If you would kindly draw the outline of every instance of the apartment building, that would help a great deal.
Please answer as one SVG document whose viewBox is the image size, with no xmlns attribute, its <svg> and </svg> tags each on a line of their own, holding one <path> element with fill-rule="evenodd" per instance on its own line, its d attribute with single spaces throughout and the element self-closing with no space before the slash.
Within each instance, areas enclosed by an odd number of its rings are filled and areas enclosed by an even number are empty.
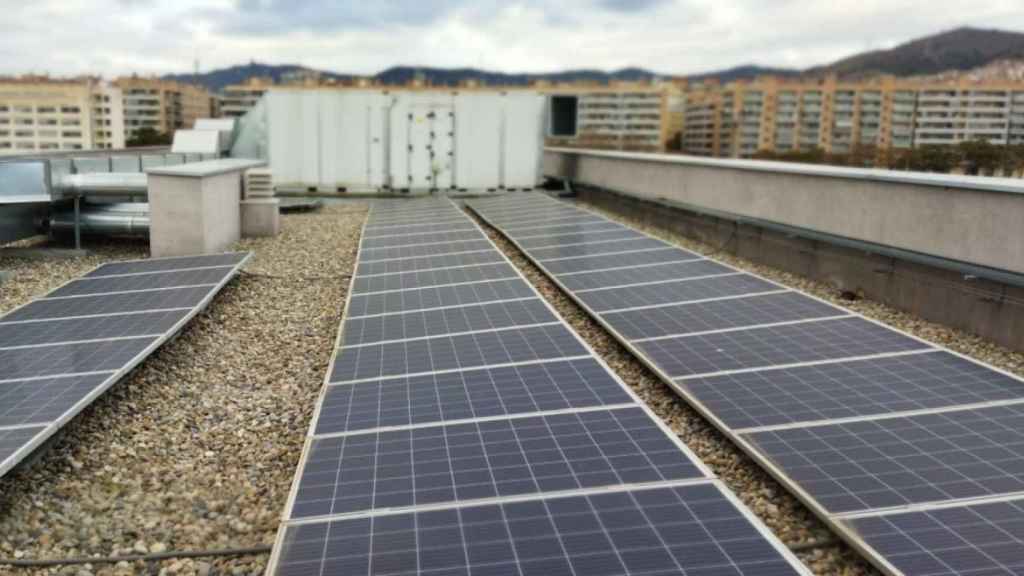
<svg viewBox="0 0 1024 576">
<path fill-rule="evenodd" d="M 684 126 L 681 139 L 683 151 L 690 154 L 723 157 L 750 157 L 762 150 L 778 153 L 818 150 L 833 154 L 850 154 L 857 150 L 894 151 L 926 144 L 953 144 L 982 137 L 995 144 L 1024 143 L 1024 83 L 978 83 L 966 80 L 938 83 L 884 76 L 857 82 L 843 82 L 832 76 L 813 79 L 795 79 L 772 77 L 721 84 L 712 81 L 690 85 L 685 94 Z"/>
<path fill-rule="evenodd" d="M 39 151 L 107 149 L 124 147 L 124 118 L 120 90 L 95 78 L 54 79 L 44 76 L 25 76 L 16 78 L 0 78 L 0 155 L 27 154 Z"/>
<path fill-rule="evenodd" d="M 227 117 L 242 117 L 251 110 L 265 93 L 275 85 L 273 78 L 264 76 L 262 77 L 252 77 L 240 84 L 226 86 L 219 99 L 221 115 Z"/>
<path fill-rule="evenodd" d="M 681 130 L 683 122 L 683 94 L 677 85 L 669 83 L 613 83 L 606 85 L 593 84 L 547 85 L 541 83 L 534 86 L 550 98 L 552 115 L 547 136 L 548 145 L 656 152 L 665 151 L 673 138 Z"/>
<path fill-rule="evenodd" d="M 199 86 L 156 78 L 132 76 L 117 79 L 114 84 L 121 89 L 123 96 L 125 132 L 125 139 L 130 140 L 140 128 L 151 128 L 160 133 L 169 134 L 179 128 L 191 128 L 197 118 L 213 117 L 215 107 L 214 98 L 208 91 Z"/>
</svg>

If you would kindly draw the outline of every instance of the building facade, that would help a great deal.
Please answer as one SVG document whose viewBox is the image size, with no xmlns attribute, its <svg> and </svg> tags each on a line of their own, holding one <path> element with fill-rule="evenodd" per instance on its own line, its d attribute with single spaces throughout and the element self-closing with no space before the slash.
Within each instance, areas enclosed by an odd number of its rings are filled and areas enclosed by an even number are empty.
<svg viewBox="0 0 1024 576">
<path fill-rule="evenodd" d="M 123 95 L 125 139 L 130 141 L 141 128 L 150 128 L 161 134 L 172 134 L 177 128 L 192 128 L 196 119 L 214 117 L 215 99 L 207 90 L 198 86 L 155 78 L 146 78 L 133 76 L 116 79 L 115 85 L 120 88 Z"/>
<path fill-rule="evenodd" d="M 0 79 L 0 155 L 27 154 L 42 151 L 63 151 L 124 148 L 124 121 L 121 92 L 118 88 L 91 77 L 58 80 L 42 76 L 27 76 Z"/>
<path fill-rule="evenodd" d="M 1024 83 L 998 82 L 977 83 L 966 79 L 940 83 L 884 76 L 857 82 L 845 82 L 832 77 L 813 79 L 793 79 L 770 77 L 725 84 L 708 82 L 690 85 L 685 94 L 684 125 L 681 138 L 683 151 L 690 154 L 721 157 L 750 157 L 760 152 L 781 153 L 818 150 L 830 154 L 851 154 L 857 151 L 894 152 L 928 144 L 952 144 L 982 138 L 996 145 L 1024 143 Z"/>
<path fill-rule="evenodd" d="M 551 124 L 547 134 L 547 145 L 639 151 L 662 152 L 668 149 L 672 140 L 682 127 L 683 93 L 674 83 L 612 83 L 605 85 L 590 85 L 582 84 L 552 85 L 538 84 L 534 86 L 549 97 L 553 103 Z"/>
<path fill-rule="evenodd" d="M 254 107 L 266 92 L 274 86 L 274 80 L 269 77 L 251 77 L 241 84 L 231 85 L 224 87 L 223 92 L 219 99 L 220 107 L 220 115 L 226 117 L 241 117 Z"/>
</svg>

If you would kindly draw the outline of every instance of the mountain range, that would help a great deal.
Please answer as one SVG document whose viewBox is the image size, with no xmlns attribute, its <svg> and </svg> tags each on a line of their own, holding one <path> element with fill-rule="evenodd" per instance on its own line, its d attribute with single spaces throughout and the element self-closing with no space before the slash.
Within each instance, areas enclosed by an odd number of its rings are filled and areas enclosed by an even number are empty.
<svg viewBox="0 0 1024 576">
<path fill-rule="evenodd" d="M 949 71 L 966 71 L 1000 60 L 1024 58 L 1024 33 L 963 27 L 907 42 L 886 50 L 875 50 L 851 56 L 832 63 L 803 70 L 760 66 L 752 64 L 687 76 L 691 79 L 715 79 L 725 82 L 768 74 L 781 75 L 820 75 L 834 73 L 844 77 L 861 77 L 877 74 L 891 74 L 902 76 L 934 74 Z M 455 85 L 462 81 L 474 79 L 486 84 L 525 85 L 537 80 L 545 80 L 553 82 L 594 81 L 599 82 L 647 80 L 665 76 L 648 69 L 633 67 L 612 71 L 581 69 L 550 73 L 508 73 L 470 68 L 442 68 L 395 66 L 372 76 L 377 81 L 386 85 L 403 84 L 418 76 L 435 85 Z M 311 69 L 300 65 L 273 65 L 253 62 L 198 74 L 172 74 L 165 78 L 198 83 L 215 92 L 220 92 L 225 86 L 240 83 L 251 76 L 268 76 L 279 82 L 287 73 L 304 70 L 319 72 L 323 78 L 342 80 L 354 78 L 351 74 Z"/>
</svg>

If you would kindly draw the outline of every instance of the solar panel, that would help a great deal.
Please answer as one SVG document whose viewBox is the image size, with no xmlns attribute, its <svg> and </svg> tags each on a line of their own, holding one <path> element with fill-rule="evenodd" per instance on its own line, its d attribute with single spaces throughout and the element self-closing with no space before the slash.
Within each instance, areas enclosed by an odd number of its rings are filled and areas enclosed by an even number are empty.
<svg viewBox="0 0 1024 576">
<path fill-rule="evenodd" d="M 462 232 L 478 232 L 476 227 L 472 222 L 467 221 L 463 222 L 454 222 L 438 224 L 416 224 L 403 227 L 369 228 L 365 231 L 363 237 L 365 241 L 388 239 L 398 239 L 430 234 Z"/>
<path fill-rule="evenodd" d="M 545 267 L 550 273 L 558 275 L 570 273 L 629 267 L 646 264 L 677 262 L 699 259 L 699 255 L 670 248 L 658 248 L 626 253 L 589 256 L 553 261 L 545 263 Z"/>
<path fill-rule="evenodd" d="M 483 238 L 482 234 L 473 228 L 464 231 L 448 232 L 437 232 L 398 236 L 390 236 L 364 240 L 362 248 L 368 250 L 402 246 L 445 243 L 474 240 Z"/>
<path fill-rule="evenodd" d="M 635 401 L 602 365 L 589 357 L 576 360 L 556 360 L 539 363 L 397 378 L 328 387 L 314 426 L 315 433 L 319 435 L 387 427 L 404 426 L 511 415 L 630 403 Z"/>
<path fill-rule="evenodd" d="M 628 338 L 639 340 L 670 335 L 679 335 L 743 327 L 844 315 L 849 312 L 795 292 L 785 292 L 757 296 L 646 308 L 603 315 L 603 319 Z"/>
<path fill-rule="evenodd" d="M 535 294 L 527 283 L 518 278 L 510 278 L 505 280 L 489 281 L 474 281 L 466 283 L 405 290 L 396 290 L 367 294 L 358 294 L 352 297 L 349 306 L 349 317 L 356 317 L 380 314 L 392 314 L 434 308 L 462 306 L 507 300 L 535 298 Z"/>
<path fill-rule="evenodd" d="M 330 382 L 340 382 L 440 371 L 586 355 L 587 351 L 564 325 L 555 324 L 491 332 L 467 334 L 342 348 L 334 364 Z"/>
<path fill-rule="evenodd" d="M 329 525 L 369 517 L 378 528 L 385 517 L 428 514 L 427 509 L 512 506 L 514 501 L 537 502 L 554 494 L 577 495 L 591 489 L 624 491 L 628 487 L 700 482 L 707 484 L 726 509 L 717 509 L 709 492 L 705 507 L 695 503 L 695 518 L 709 527 L 733 514 L 719 536 L 706 531 L 702 560 L 680 551 L 688 564 L 672 560 L 673 574 L 688 565 L 726 568 L 709 551 L 731 548 L 736 558 L 753 558 L 750 551 L 759 546 L 763 555 L 749 564 L 780 573 L 806 573 L 751 517 L 723 492 L 694 457 L 593 354 L 488 241 L 489 253 L 503 264 L 489 267 L 448 259 L 426 272 L 394 274 L 361 262 L 326 390 L 321 398 L 279 536 L 283 542 L 312 525 Z M 359 562 L 330 542 L 328 556 L 315 552 L 316 544 L 279 545 L 270 572 L 281 574 L 348 569 Z M 424 549 L 424 556 L 406 554 L 391 531 L 361 534 L 388 547 L 388 573 L 442 573 L 434 571 L 438 551 Z M 613 522 L 625 520 L 620 510 L 609 509 L 608 520 L 613 539 L 611 552 L 625 558 L 633 552 L 626 538 L 637 536 L 637 528 L 623 526 L 620 537 Z M 656 505 L 674 507 L 678 496 L 670 490 L 651 500 L 648 492 L 638 492 L 637 508 L 652 514 Z M 478 553 L 496 553 L 492 545 L 473 549 L 472 573 L 485 575 L 500 567 Z M 552 568 L 551 562 L 535 562 L 523 553 L 514 566 L 527 570 Z M 414 523 L 410 535 L 424 544 L 436 536 L 428 527 Z M 628 559 L 623 565 L 653 566 L 660 561 L 645 549 L 646 564 Z M 452 237 L 448 243 L 430 244 L 444 251 L 462 241 Z M 739 529 L 751 529 L 747 542 L 734 539 Z M 594 561 L 574 552 L 573 557 L 581 567 Z M 514 528 L 516 523 L 504 519 L 498 527 Z M 666 518 L 650 526 L 675 526 Z M 367 253 L 365 237 L 359 259 Z M 309 552 L 310 558 L 291 558 Z"/>
<path fill-rule="evenodd" d="M 534 238 L 543 238 L 557 236 L 588 234 L 595 234 L 603 232 L 610 232 L 621 231 L 624 227 L 619 224 L 605 220 L 597 220 L 574 224 L 565 224 L 545 225 L 535 228 L 519 229 L 518 233 L 509 235 L 519 240 L 523 241 Z"/>
<path fill-rule="evenodd" d="M 80 318 L 45 320 L 17 323 L 0 323 L 0 349 L 18 346 L 30 346 L 66 342 L 86 341 L 145 336 L 158 336 L 173 327 L 190 313 L 190 309 L 163 312 L 148 312 L 125 315 L 114 315 Z"/>
<path fill-rule="evenodd" d="M 1024 574 L 1024 500 L 1015 499 L 994 502 L 944 507 L 934 509 L 853 519 L 846 522 L 863 541 L 880 555 L 896 570 L 903 574 L 927 574 L 931 576 L 981 575 L 992 576 L 1011 576 Z"/>
<path fill-rule="evenodd" d="M 669 338 L 638 343 L 637 347 L 670 377 L 692 376 L 730 370 L 747 369 L 927 349 L 929 345 L 858 317 L 846 317 L 798 324 L 752 328 L 725 332 Z"/>
<path fill-rule="evenodd" d="M 731 275 L 697 279 L 687 279 L 670 281 L 654 284 L 581 292 L 576 295 L 591 309 L 600 313 L 616 310 L 623 310 L 645 306 L 657 306 L 705 300 L 786 291 L 781 286 L 749 274 Z"/>
<path fill-rule="evenodd" d="M 745 436 L 830 512 L 838 513 L 997 495 L 1024 491 L 1024 404 L 1012 405 L 857 421 L 753 433 Z"/>
<path fill-rule="evenodd" d="M 667 248 L 670 247 L 662 241 L 644 237 L 610 242 L 578 244 L 533 249 L 531 253 L 535 255 L 538 260 L 548 260 L 571 259 L 587 256 L 592 256 L 604 254 L 619 254 L 629 252 Z"/>
<path fill-rule="evenodd" d="M 302 469 L 290 516 L 298 519 L 313 516 L 326 516 L 378 509 L 397 508 L 636 483 L 701 478 L 705 475 L 641 408 L 633 408 L 479 421 L 467 423 L 422 427 L 314 439 Z"/>
<path fill-rule="evenodd" d="M 485 264 L 504 263 L 504 259 L 495 250 L 483 250 L 465 253 L 441 255 L 390 260 L 375 262 L 361 262 L 357 267 L 356 274 L 360 276 L 429 270 L 434 269 Z"/>
<path fill-rule="evenodd" d="M 370 263 L 383 260 L 395 260 L 439 255 L 464 253 L 490 249 L 491 245 L 488 240 L 473 240 L 471 241 L 462 241 L 437 244 L 416 245 L 390 248 L 368 249 L 361 250 L 360 255 L 361 262 Z"/>
<path fill-rule="evenodd" d="M 212 289 L 209 285 L 196 287 L 163 289 L 151 291 L 108 295 L 106 294 L 49 300 L 45 299 L 35 300 L 3 317 L 0 322 L 8 322 L 89 316 L 98 316 L 157 310 L 167 310 L 179 308 L 191 308 L 197 305 L 207 297 Z"/>
<path fill-rule="evenodd" d="M 207 302 L 235 275 L 250 253 L 233 253 L 204 256 L 143 260 L 107 264 L 33 302 L 12 310 L 0 319 L 0 435 L 0 474 L 6 473 L 185 324 Z"/>
<path fill-rule="evenodd" d="M 682 383 L 686 389 L 734 430 L 868 416 L 1016 399 L 1021 397 L 1022 385 L 1020 381 L 948 352 L 925 349 L 924 353 L 723 375 L 713 377 L 688 379 Z"/>
<path fill-rule="evenodd" d="M 779 576 L 804 573 L 777 544 L 770 542 L 744 511 L 715 484 L 623 491 L 472 506 L 297 525 L 287 529 L 282 539 L 277 575 L 284 576 L 307 574 L 449 574 L 548 576 L 575 575 L 628 576 L 680 574 L 693 575 Z"/>
<path fill-rule="evenodd" d="M 556 318 L 541 300 L 534 298 L 530 300 L 517 300 L 475 305 L 470 305 L 397 314 L 382 315 L 348 319 L 344 324 L 342 345 L 349 346 L 385 341 L 403 340 L 448 334 L 474 332 L 557 322 Z"/>
<path fill-rule="evenodd" d="M 479 215 L 494 223 L 579 302 L 689 400 L 714 417 L 714 421 L 799 494 L 812 500 L 845 536 L 845 525 L 857 528 L 852 538 L 873 562 L 887 571 L 911 574 L 1015 574 L 1020 572 L 1020 541 L 995 534 L 993 522 L 972 522 L 950 531 L 951 520 L 936 521 L 932 511 L 900 512 L 924 506 L 951 510 L 951 518 L 962 519 L 966 504 L 984 498 L 1000 500 L 1024 491 L 1024 419 L 1024 381 L 790 290 L 777 291 L 774 285 L 711 260 L 674 264 L 635 261 L 642 253 L 629 254 L 628 261 L 573 259 L 547 262 L 548 252 L 537 254 L 539 243 L 522 241 L 530 231 L 504 224 L 517 207 L 501 208 L 501 199 L 470 202 Z M 1024 525 L 1024 509 L 1001 506 L 1009 526 Z M 690 252 L 666 250 L 645 254 L 681 258 Z M 713 267 L 707 278 L 693 279 L 701 266 Z M 893 531 L 889 519 L 905 520 L 903 529 Z M 736 287 L 736 282 L 761 282 L 760 286 Z M 566 219 L 564 204 L 551 211 Z M 986 542 L 994 542 L 991 553 L 981 550 Z M 530 216 L 544 218 L 543 205 Z M 580 210 L 578 218 L 595 217 Z"/>
<path fill-rule="evenodd" d="M 525 247 L 533 249 L 546 248 L 557 246 L 580 245 L 594 243 L 605 243 L 626 240 L 633 240 L 645 238 L 641 233 L 620 227 L 619 229 L 603 230 L 593 232 L 564 234 L 557 235 L 535 236 L 520 240 L 521 244 Z"/>
<path fill-rule="evenodd" d="M 631 266 L 600 271 L 561 275 L 558 280 L 568 289 L 577 293 L 587 290 L 601 290 L 625 286 L 631 286 L 717 275 L 738 274 L 735 270 L 706 259 L 699 260 L 640 266 Z"/>
</svg>

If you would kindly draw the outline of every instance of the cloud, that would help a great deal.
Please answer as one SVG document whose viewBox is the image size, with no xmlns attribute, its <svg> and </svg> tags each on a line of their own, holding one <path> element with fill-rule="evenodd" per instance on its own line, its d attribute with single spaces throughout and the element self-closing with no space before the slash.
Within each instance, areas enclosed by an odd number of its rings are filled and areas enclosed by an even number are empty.
<svg viewBox="0 0 1024 576">
<path fill-rule="evenodd" d="M 466 0 L 357 2 L 353 0 L 174 0 L 0 0 L 0 13 L 4 13 L 4 34 L 0 44 L 0 73 L 46 72 L 62 75 L 96 72 L 107 76 L 136 72 L 145 74 L 189 71 L 197 58 L 204 70 L 248 62 L 295 63 L 342 72 L 370 74 L 396 64 L 481 67 L 505 71 L 549 71 L 579 67 L 611 69 L 637 65 L 667 74 L 686 74 L 747 64 L 805 67 L 830 61 L 866 49 L 885 48 L 906 40 L 962 25 L 997 26 L 1008 29 L 1024 29 L 1024 15 L 1017 0 L 987 0 L 965 11 L 960 0 L 844 0 L 814 3 L 801 0 Z"/>
</svg>

